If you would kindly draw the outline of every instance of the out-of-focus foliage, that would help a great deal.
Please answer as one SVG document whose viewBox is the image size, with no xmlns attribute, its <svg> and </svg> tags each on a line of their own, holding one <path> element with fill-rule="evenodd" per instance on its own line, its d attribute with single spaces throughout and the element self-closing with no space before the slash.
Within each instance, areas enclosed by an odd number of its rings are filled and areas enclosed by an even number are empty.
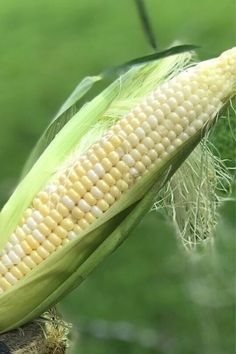
<svg viewBox="0 0 236 354">
<path fill-rule="evenodd" d="M 82 326 L 96 318 L 112 321 L 127 321 L 142 329 L 151 328 L 157 333 L 157 346 L 143 346 L 127 341 L 103 340 L 83 335 L 75 346 L 74 353 L 99 354 L 133 353 L 138 354 L 162 353 L 169 354 L 223 354 L 232 352 L 234 306 L 232 301 L 234 242 L 233 222 L 235 210 L 231 202 L 225 206 L 221 224 L 217 231 L 216 243 L 212 249 L 207 248 L 191 257 L 187 257 L 177 242 L 172 227 L 157 213 L 149 214 L 121 249 L 106 261 L 84 284 L 65 299 L 61 306 L 64 314 L 75 323 Z M 1 44 L 0 67 L 0 115 L 1 119 L 0 140 L 0 206 L 7 199 L 19 176 L 25 160 L 36 141 L 61 104 L 84 76 L 97 74 L 107 68 L 127 61 L 133 58 L 151 53 L 137 17 L 134 1 L 76 0 L 39 1 L 23 0 L 2 0 L 0 10 L 0 40 Z M 201 45 L 198 55 L 202 59 L 209 58 L 234 45 L 235 7 L 234 0 L 217 1 L 213 0 L 186 1 L 169 0 L 165 1 L 145 0 L 150 13 L 160 50 L 170 45 L 176 40 Z M 234 143 L 226 120 L 219 122 L 214 134 L 214 141 L 224 158 L 231 159 L 230 166 L 234 157 Z"/>
</svg>

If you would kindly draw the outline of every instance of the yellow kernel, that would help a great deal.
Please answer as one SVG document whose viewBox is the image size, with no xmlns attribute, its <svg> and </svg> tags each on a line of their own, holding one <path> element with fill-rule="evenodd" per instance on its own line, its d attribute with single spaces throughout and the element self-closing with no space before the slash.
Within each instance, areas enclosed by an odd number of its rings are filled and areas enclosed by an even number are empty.
<svg viewBox="0 0 236 354">
<path fill-rule="evenodd" d="M 96 200 L 90 192 L 88 192 L 84 195 L 83 199 L 90 205 L 94 205 L 96 204 Z"/>
<path fill-rule="evenodd" d="M 103 178 L 106 183 L 111 186 L 115 184 L 116 182 L 116 180 L 112 177 L 110 173 L 106 173 Z"/>
<path fill-rule="evenodd" d="M 78 221 L 78 225 L 79 225 L 81 229 L 85 229 L 88 225 L 89 227 L 89 224 L 86 219 L 82 219 Z"/>
<path fill-rule="evenodd" d="M 151 161 L 149 157 L 147 156 L 143 156 L 141 162 L 142 160 L 142 162 L 145 166 L 149 166 L 151 163 Z"/>
<path fill-rule="evenodd" d="M 131 157 L 135 160 L 137 161 L 141 159 L 141 155 L 139 151 L 136 149 L 132 149 L 130 152 Z"/>
<path fill-rule="evenodd" d="M 143 144 L 139 144 L 137 147 L 137 149 L 141 155 L 145 155 L 148 151 L 147 147 Z"/>
<path fill-rule="evenodd" d="M 117 199 L 121 196 L 121 192 L 120 191 L 116 186 L 112 186 L 110 189 L 110 194 L 116 198 Z"/>
<path fill-rule="evenodd" d="M 139 127 L 140 125 L 140 123 L 138 119 L 137 118 L 133 118 L 130 120 L 130 124 L 134 129 Z"/>
<path fill-rule="evenodd" d="M 74 231 L 77 235 L 78 234 L 82 231 L 82 229 L 79 225 L 75 225 L 74 227 Z"/>
<path fill-rule="evenodd" d="M 82 211 L 81 210 L 79 207 L 74 207 L 72 211 L 72 216 L 77 219 L 79 219 L 83 217 L 84 216 L 84 212 Z"/>
<path fill-rule="evenodd" d="M 26 235 L 22 228 L 21 227 L 17 227 L 15 231 L 15 233 L 19 241 L 20 241 L 24 240 Z"/>
<path fill-rule="evenodd" d="M 112 164 L 108 158 L 105 158 L 101 160 L 101 164 L 107 173 L 112 167 Z"/>
<path fill-rule="evenodd" d="M 148 153 L 148 157 L 153 161 L 155 161 L 157 158 L 157 154 L 155 150 L 153 149 L 151 149 Z"/>
<path fill-rule="evenodd" d="M 73 185 L 75 186 L 73 186 L 76 192 L 78 192 L 81 197 L 86 193 L 86 189 L 83 184 L 79 181 L 78 181 Z"/>
<path fill-rule="evenodd" d="M 67 244 L 70 240 L 68 239 L 63 239 L 62 244 L 63 245 Z"/>
<path fill-rule="evenodd" d="M 90 179 L 86 176 L 82 176 L 80 180 L 83 185 L 87 191 L 90 190 L 93 185 L 93 184 Z"/>
<path fill-rule="evenodd" d="M 10 271 L 13 276 L 18 279 L 21 279 L 23 277 L 23 273 L 19 270 L 18 266 L 13 266 L 15 267 L 12 267 Z"/>
<path fill-rule="evenodd" d="M 54 245 L 48 240 L 46 240 L 42 243 L 42 247 L 48 251 L 50 253 L 54 252 L 56 249 L 55 245 Z"/>
<path fill-rule="evenodd" d="M 69 199 L 70 197 L 75 203 L 79 201 L 78 200 L 80 199 L 80 194 L 78 194 L 72 187 L 68 192 Z"/>
<path fill-rule="evenodd" d="M 123 192 L 127 190 L 128 190 L 128 185 L 125 181 L 121 179 L 122 180 L 117 181 L 117 186 L 119 189 L 120 190 Z"/>
<path fill-rule="evenodd" d="M 115 200 L 114 196 L 110 193 L 106 193 L 104 196 L 104 200 L 110 205 L 112 205 L 115 201 Z"/>
<path fill-rule="evenodd" d="M 104 200 L 99 200 L 97 204 L 97 207 L 103 211 L 105 211 L 109 209 L 109 204 Z"/>
<path fill-rule="evenodd" d="M 136 147 L 138 145 L 139 141 L 139 140 L 136 134 L 135 133 L 131 133 L 127 138 L 127 139 L 132 146 L 132 147 Z"/>
<path fill-rule="evenodd" d="M 27 266 L 31 269 L 34 269 L 32 268 L 36 267 L 37 264 L 32 260 L 30 256 L 27 256 L 22 259 L 22 260 L 26 265 Z"/>
<path fill-rule="evenodd" d="M 91 162 L 90 163 L 89 159 L 86 159 L 82 161 L 82 165 L 84 169 L 86 172 L 92 168 L 93 166 Z"/>
<path fill-rule="evenodd" d="M 94 149 L 95 154 L 98 158 L 100 160 L 105 157 L 107 156 L 105 155 L 107 155 L 105 151 L 102 147 L 98 147 L 100 148 Z"/>
<path fill-rule="evenodd" d="M 0 276 L 5 274 L 9 271 L 8 270 L 5 266 L 5 264 L 4 266 L 0 260 Z"/>
<path fill-rule="evenodd" d="M 43 257 L 41 258 L 46 259 L 50 254 L 43 246 L 39 246 L 39 249 L 38 247 L 37 251 L 40 257 Z"/>
<path fill-rule="evenodd" d="M 109 172 L 112 177 L 117 180 L 121 178 L 122 175 L 121 174 L 119 170 L 115 167 L 114 167 L 109 171 L 111 172 Z"/>
<path fill-rule="evenodd" d="M 33 261 L 37 264 L 40 264 L 43 260 L 43 259 L 38 253 L 38 251 L 33 251 L 30 256 Z"/>
<path fill-rule="evenodd" d="M 60 213 L 55 209 L 51 210 L 49 215 L 57 224 L 61 222 L 60 221 L 62 220 L 62 217 Z"/>
<path fill-rule="evenodd" d="M 48 238 L 48 242 L 49 241 L 56 247 L 58 247 L 62 242 L 61 238 L 59 238 L 56 234 L 52 233 L 51 233 Z"/>
<path fill-rule="evenodd" d="M 47 216 L 44 220 L 44 222 L 48 228 L 49 227 L 51 230 L 54 229 L 57 225 L 57 224 L 54 219 L 49 216 Z"/>
<path fill-rule="evenodd" d="M 63 218 L 69 215 L 69 211 L 67 207 L 61 203 L 60 202 L 57 206 L 57 210 L 61 215 Z"/>
<path fill-rule="evenodd" d="M 31 208 L 27 208 L 24 213 L 24 216 L 26 219 L 31 216 L 32 212 L 32 209 Z"/>
<path fill-rule="evenodd" d="M 96 220 L 96 219 L 91 212 L 87 212 L 86 214 L 85 212 L 85 217 L 86 221 L 90 224 Z"/>
<path fill-rule="evenodd" d="M 42 203 L 47 203 L 48 201 L 48 193 L 47 193 L 43 191 L 42 191 L 38 193 L 38 196 Z"/>
<path fill-rule="evenodd" d="M 68 233 L 62 226 L 57 226 L 54 231 L 54 232 L 58 237 L 62 238 L 66 238 Z"/>
<path fill-rule="evenodd" d="M 133 131 L 133 129 L 131 125 L 130 124 L 126 124 L 123 128 L 124 132 L 128 135 L 132 133 Z"/>
<path fill-rule="evenodd" d="M 51 231 L 44 223 L 40 223 L 38 226 L 39 231 L 45 236 L 48 236 L 49 235 Z"/>
<path fill-rule="evenodd" d="M 59 185 L 58 190 L 58 194 L 61 196 L 66 194 L 67 193 L 67 189 L 66 186 L 62 185 Z"/>
<path fill-rule="evenodd" d="M 62 228 L 63 228 L 68 231 L 71 231 L 73 229 L 74 225 L 73 221 L 71 221 L 73 220 L 69 218 L 65 218 L 61 223 Z"/>
<path fill-rule="evenodd" d="M 94 164 L 98 162 L 99 162 L 99 160 L 97 156 L 95 154 L 93 150 L 91 150 L 91 152 L 87 154 L 88 158 L 92 164 Z"/>
<path fill-rule="evenodd" d="M 50 210 L 48 206 L 46 205 L 41 204 L 38 209 L 43 216 L 47 216 L 49 214 Z"/>
<path fill-rule="evenodd" d="M 138 161 L 135 165 L 134 167 L 138 170 L 141 174 L 145 172 L 146 168 L 144 164 L 140 161 Z"/>
<path fill-rule="evenodd" d="M 9 288 L 10 286 L 11 288 L 11 284 L 3 277 L 1 277 L 0 280 L 0 287 L 5 290 Z"/>
<path fill-rule="evenodd" d="M 107 154 L 113 151 L 114 149 L 113 145 L 108 141 L 104 141 L 106 142 L 102 143 L 102 146 L 105 151 Z"/>
<path fill-rule="evenodd" d="M 41 200 L 37 197 L 35 198 L 34 198 L 32 203 L 34 208 L 36 209 L 40 209 L 39 208 L 42 204 Z"/>
<path fill-rule="evenodd" d="M 22 241 L 21 244 L 21 246 L 26 254 L 31 254 L 32 250 L 32 249 L 26 241 Z"/>
<path fill-rule="evenodd" d="M 70 170 L 68 174 L 68 179 L 73 183 L 77 181 L 78 179 L 78 175 L 75 171 L 71 170 Z"/>
<path fill-rule="evenodd" d="M 85 169 L 83 168 L 80 162 L 75 166 L 75 170 L 78 176 L 81 177 L 85 175 L 86 173 Z"/>
<path fill-rule="evenodd" d="M 123 161 L 119 161 L 116 166 L 116 168 L 122 173 L 120 174 L 125 174 L 123 173 L 128 172 L 129 168 L 125 162 Z"/>
<path fill-rule="evenodd" d="M 109 138 L 109 140 L 113 146 L 115 148 L 119 147 L 121 143 L 121 138 L 119 137 L 115 134 L 113 135 Z"/>
<path fill-rule="evenodd" d="M 26 241 L 32 250 L 33 250 L 38 248 L 39 244 L 39 242 L 31 235 L 27 235 L 25 241 L 25 243 Z"/>
<path fill-rule="evenodd" d="M 113 165 L 115 165 L 120 159 L 120 158 L 117 152 L 113 151 L 108 155 L 108 158 Z"/>
<path fill-rule="evenodd" d="M 60 200 L 60 196 L 56 193 L 52 193 L 49 198 L 49 201 L 53 203 L 55 206 Z"/>
<path fill-rule="evenodd" d="M 30 270 L 30 268 L 22 261 L 18 263 L 17 267 L 19 270 L 23 275 L 27 274 Z"/>
<path fill-rule="evenodd" d="M 96 184 L 97 187 L 104 193 L 108 192 L 110 188 L 108 184 L 101 180 L 99 180 Z"/>
</svg>

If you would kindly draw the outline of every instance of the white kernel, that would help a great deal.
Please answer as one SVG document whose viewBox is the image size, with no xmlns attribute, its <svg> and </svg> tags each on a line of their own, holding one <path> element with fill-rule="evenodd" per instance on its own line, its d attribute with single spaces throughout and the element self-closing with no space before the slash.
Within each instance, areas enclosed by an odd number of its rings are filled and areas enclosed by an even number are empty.
<svg viewBox="0 0 236 354">
<path fill-rule="evenodd" d="M 8 255 L 11 260 L 15 265 L 19 263 L 21 259 L 20 258 L 13 250 L 9 252 Z"/>
<path fill-rule="evenodd" d="M 67 196 L 63 196 L 62 201 L 65 206 L 69 209 L 73 209 L 75 205 L 72 199 L 71 199 Z"/>
<path fill-rule="evenodd" d="M 41 243 L 44 241 L 45 241 L 46 238 L 45 237 L 39 230 L 35 229 L 36 230 L 33 230 L 32 234 L 35 238 L 35 239 Z"/>
<path fill-rule="evenodd" d="M 147 120 L 147 121 L 153 130 L 154 129 L 155 129 L 158 123 L 157 119 L 154 115 L 150 115 Z"/>
<path fill-rule="evenodd" d="M 206 113 L 202 113 L 201 116 L 200 114 L 198 119 L 202 121 L 203 122 L 204 122 L 208 121 L 209 117 L 210 116 Z"/>
<path fill-rule="evenodd" d="M 194 126 L 191 126 L 187 127 L 185 131 L 189 136 L 193 136 L 196 132 L 196 130 Z"/>
<path fill-rule="evenodd" d="M 25 253 L 23 249 L 20 245 L 21 244 L 18 244 L 14 246 L 14 250 L 17 255 L 21 258 L 23 258 L 25 255 Z"/>
<path fill-rule="evenodd" d="M 48 184 L 45 188 L 44 191 L 50 194 L 51 194 L 57 191 L 57 185 L 53 183 Z"/>
<path fill-rule="evenodd" d="M 43 217 L 41 213 L 39 211 L 35 210 L 32 214 L 33 219 L 38 223 L 41 223 L 43 221 Z"/>
<path fill-rule="evenodd" d="M 17 282 L 17 278 L 16 278 L 9 272 L 8 271 L 5 275 L 6 280 L 11 284 L 13 285 L 14 284 Z"/>
<path fill-rule="evenodd" d="M 159 123 L 162 122 L 163 118 L 164 120 L 164 115 L 161 109 L 157 109 L 154 114 L 155 114 L 156 118 L 157 118 Z"/>
<path fill-rule="evenodd" d="M 14 245 L 18 244 L 19 241 L 16 235 L 13 233 L 10 238 L 11 243 Z"/>
<path fill-rule="evenodd" d="M 12 261 L 7 254 L 6 254 L 2 256 L 2 264 L 8 268 L 11 268 L 13 266 L 13 262 Z"/>
<path fill-rule="evenodd" d="M 135 161 L 131 155 L 129 154 L 127 154 L 123 156 L 123 160 L 127 165 L 131 167 L 134 166 L 135 162 Z"/>
<path fill-rule="evenodd" d="M 154 143 L 152 139 L 149 137 L 147 137 L 143 139 L 142 142 L 148 149 L 150 149 L 154 147 Z"/>
<path fill-rule="evenodd" d="M 87 212 L 90 211 L 90 205 L 83 199 L 81 199 L 78 204 L 78 205 L 83 212 Z"/>
<path fill-rule="evenodd" d="M 91 194 L 92 194 L 94 198 L 99 199 L 101 199 L 104 195 L 104 194 L 98 187 L 94 186 L 91 188 Z"/>
<path fill-rule="evenodd" d="M 177 115 L 178 114 L 181 118 L 182 117 L 186 116 L 187 113 L 185 108 L 182 106 L 178 106 L 175 111 Z"/>
<path fill-rule="evenodd" d="M 176 108 L 178 105 L 178 103 L 174 97 L 172 97 L 167 100 L 169 101 L 167 101 L 170 108 L 172 110 L 176 109 Z"/>
<path fill-rule="evenodd" d="M 96 178 L 98 175 L 101 179 L 105 174 L 105 170 L 101 164 L 102 163 L 96 163 L 94 167 L 94 171 L 97 176 L 95 177 L 94 175 L 93 178 L 90 178 L 89 173 L 88 176 L 92 181 L 92 182 L 96 183 L 98 179 L 98 177 L 96 180 Z M 91 172 L 93 172 L 92 169 Z"/>
<path fill-rule="evenodd" d="M 33 230 L 37 227 L 37 223 L 35 221 L 32 217 L 29 217 L 26 222 L 27 226 L 32 230 Z"/>
<path fill-rule="evenodd" d="M 202 128 L 203 127 L 203 123 L 200 119 L 196 119 L 198 120 L 195 120 L 192 124 L 197 130 Z"/>
<path fill-rule="evenodd" d="M 185 141 L 189 139 L 189 138 L 188 134 L 187 134 L 183 132 L 179 135 L 179 139 L 183 141 Z"/>
<path fill-rule="evenodd" d="M 199 97 L 196 95 L 191 95 L 189 99 L 190 100 L 192 104 L 196 105 L 199 101 Z"/>
<path fill-rule="evenodd" d="M 74 240 L 77 236 L 77 235 L 74 231 L 70 231 L 68 234 L 68 239 L 70 240 Z"/>
<path fill-rule="evenodd" d="M 8 252 L 12 249 L 13 246 L 11 242 L 7 242 L 4 248 L 5 248 L 5 251 Z"/>
<path fill-rule="evenodd" d="M 130 168 L 129 172 L 131 176 L 136 177 L 140 174 L 139 173 L 137 169 L 133 167 L 131 168 Z"/>
<path fill-rule="evenodd" d="M 168 152 L 166 153 L 170 153 L 174 151 L 175 149 L 176 148 L 172 145 L 168 146 L 166 150 Z"/>
<path fill-rule="evenodd" d="M 96 206 L 92 206 L 91 208 L 91 212 L 96 218 L 100 217 L 103 213 L 100 208 L 99 208 Z"/>
<path fill-rule="evenodd" d="M 161 107 L 161 109 L 164 114 L 165 115 L 166 115 L 170 114 L 171 110 L 168 104 L 166 103 L 164 103 Z"/>
<path fill-rule="evenodd" d="M 145 131 L 140 127 L 136 129 L 135 132 L 135 133 L 140 140 L 144 138 L 145 136 Z"/>
<path fill-rule="evenodd" d="M 25 223 L 22 227 L 22 229 L 25 233 L 26 234 L 31 234 L 31 230 Z"/>
</svg>

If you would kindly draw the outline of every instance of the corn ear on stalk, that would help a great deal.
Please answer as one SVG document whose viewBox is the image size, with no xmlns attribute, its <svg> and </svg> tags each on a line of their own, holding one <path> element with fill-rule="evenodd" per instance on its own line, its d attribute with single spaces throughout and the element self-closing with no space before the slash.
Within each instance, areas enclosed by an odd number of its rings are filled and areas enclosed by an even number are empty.
<svg viewBox="0 0 236 354">
<path fill-rule="evenodd" d="M 87 105 L 63 128 L 19 186 L 0 214 L 0 331 L 5 331 L 18 326 L 38 315 L 57 301 L 80 282 L 95 265 L 121 242 L 122 238 L 152 204 L 155 194 L 174 172 L 197 144 L 224 104 L 235 93 L 236 75 L 236 47 L 216 58 L 200 63 L 159 84 L 154 90 L 143 97 L 120 117 L 109 119 L 109 108 L 112 102 L 119 94 L 119 85 L 114 84 Z M 111 234 L 114 241 L 106 244 Z M 29 182 L 37 180 L 30 189 Z"/>
</svg>

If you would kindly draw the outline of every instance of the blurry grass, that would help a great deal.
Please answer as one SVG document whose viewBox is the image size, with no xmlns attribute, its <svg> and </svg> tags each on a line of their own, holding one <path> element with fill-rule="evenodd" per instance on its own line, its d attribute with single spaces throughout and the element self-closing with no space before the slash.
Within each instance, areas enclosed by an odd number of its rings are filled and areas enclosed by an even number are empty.
<svg viewBox="0 0 236 354">
<path fill-rule="evenodd" d="M 16 182 L 27 155 L 51 118 L 63 101 L 85 75 L 96 74 L 109 67 L 150 52 L 137 17 L 134 1 L 74 0 L 62 1 L 1 0 L 0 13 L 0 38 L 1 44 L 0 67 L 0 115 L 1 119 L 0 148 L 1 173 L 0 178 L 0 206 L 7 199 Z M 60 306 L 70 319 L 78 323 L 84 319 L 100 318 L 113 321 L 126 320 L 143 328 L 150 327 L 156 329 L 165 354 L 225 354 L 231 352 L 233 338 L 231 321 L 234 311 L 231 299 L 233 233 L 230 229 L 228 217 L 234 209 L 232 205 L 227 207 L 225 220 L 218 232 L 219 243 L 213 257 L 198 256 L 191 267 L 180 249 L 170 225 L 154 213 L 149 214 L 126 243 L 95 272 L 81 287 L 66 298 Z M 217 1 L 209 0 L 190 1 L 186 0 L 168 0 L 164 1 L 146 0 L 158 40 L 160 49 L 164 49 L 177 39 L 189 43 L 202 45 L 199 53 L 200 59 L 209 58 L 234 45 L 235 37 L 234 0 Z M 94 339 L 82 336 L 73 353 L 109 354 L 124 353 L 132 354 L 163 353 L 158 348 L 154 351 L 142 349 L 140 346 Z M 223 121 L 217 127 L 215 141 L 224 158 L 232 159 L 234 148 L 229 130 Z M 218 302 L 211 304 L 203 294 L 219 295 Z M 208 293 L 208 284 L 212 291 Z"/>
</svg>

